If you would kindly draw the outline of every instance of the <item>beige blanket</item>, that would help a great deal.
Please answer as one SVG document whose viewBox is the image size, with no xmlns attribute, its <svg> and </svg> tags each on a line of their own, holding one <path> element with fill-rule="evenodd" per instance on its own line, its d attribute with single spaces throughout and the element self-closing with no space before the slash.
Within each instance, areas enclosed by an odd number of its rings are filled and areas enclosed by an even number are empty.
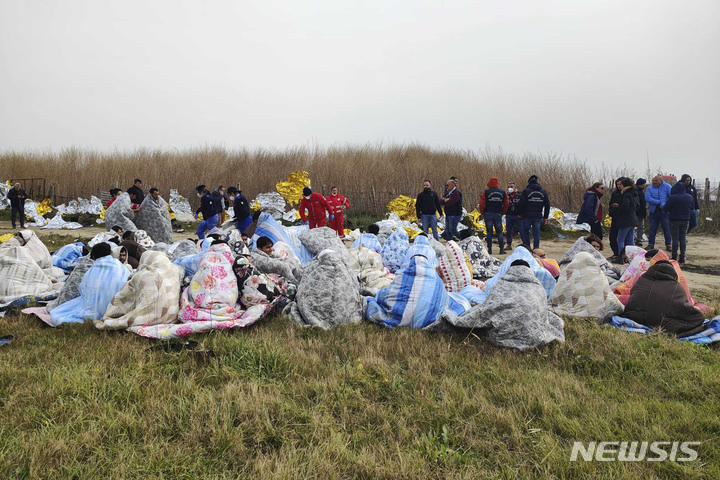
<svg viewBox="0 0 720 480">
<path fill-rule="evenodd" d="M 357 275 L 360 282 L 361 294 L 367 296 L 375 296 L 380 289 L 390 285 L 394 277 L 384 265 L 381 255 L 373 250 L 361 245 L 349 250 L 350 258 L 349 269 Z"/>
<path fill-rule="evenodd" d="M 38 265 L 31 250 L 23 246 L 13 246 L 0 250 L 0 304 L 8 303 L 25 296 L 40 296 L 55 295 L 60 291 L 62 284 L 51 277 Z"/>
</svg>

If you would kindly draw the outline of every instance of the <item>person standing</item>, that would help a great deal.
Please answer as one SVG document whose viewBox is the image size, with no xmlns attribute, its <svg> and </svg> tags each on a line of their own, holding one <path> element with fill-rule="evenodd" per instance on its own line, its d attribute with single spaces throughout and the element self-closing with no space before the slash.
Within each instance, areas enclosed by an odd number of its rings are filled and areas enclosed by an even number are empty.
<svg viewBox="0 0 720 480">
<path fill-rule="evenodd" d="M 540 227 L 541 223 L 545 225 L 549 216 L 550 208 L 550 203 L 549 196 L 539 183 L 537 175 L 532 175 L 528 180 L 528 184 L 526 188 L 522 193 L 518 207 L 522 221 L 521 237 L 524 244 L 529 246 L 530 242 L 530 231 L 532 228 L 533 238 L 533 248 L 539 248 L 540 242 Z"/>
<path fill-rule="evenodd" d="M 599 238 L 603 238 L 602 222 L 603 218 L 603 207 L 601 201 L 605 188 L 603 182 L 596 182 L 587 189 L 584 195 L 581 209 L 576 222 L 579 224 L 586 223 L 590 225 L 591 232 Z"/>
<path fill-rule="evenodd" d="M 499 254 L 505 254 L 504 243 L 504 239 L 502 231 L 502 215 L 507 212 L 509 205 L 509 201 L 506 192 L 499 188 L 499 181 L 497 177 L 491 177 L 487 184 L 487 188 L 481 196 L 479 204 L 479 211 L 483 216 L 485 222 L 486 232 L 486 241 L 488 249 L 488 253 L 492 255 L 492 243 L 493 235 L 497 235 L 500 250 Z"/>
<path fill-rule="evenodd" d="M 642 240 L 644 232 L 644 225 L 647 214 L 647 204 L 645 198 L 645 190 L 647 186 L 647 181 L 643 178 L 638 178 L 635 184 L 638 189 L 638 196 L 639 204 L 637 214 L 638 224 L 635 235 L 635 246 L 642 246 Z"/>
<path fill-rule="evenodd" d="M 658 227 L 661 226 L 665 240 L 666 250 L 671 250 L 671 236 L 669 218 L 669 214 L 663 211 L 663 207 L 671 193 L 671 187 L 668 183 L 664 182 L 661 175 L 656 175 L 652 180 L 652 184 L 648 186 L 645 195 L 645 199 L 649 207 L 650 212 L 648 217 L 650 226 L 649 235 L 649 243 L 645 250 L 651 250 L 655 248 L 655 243 Z"/>
<path fill-rule="evenodd" d="M 142 182 L 139 178 L 135 178 L 133 187 L 128 188 L 127 193 L 133 195 L 131 194 L 136 194 L 136 203 L 141 204 L 145 198 L 145 194 L 143 190 L 143 186 Z"/>
<path fill-rule="evenodd" d="M 445 193 L 440 201 L 441 205 L 444 206 L 445 214 L 445 229 L 442 236 L 448 241 L 459 236 L 457 228 L 462 216 L 462 193 L 457 188 L 456 180 L 451 179 L 446 182 Z"/>
<path fill-rule="evenodd" d="M 299 207 L 299 213 L 302 221 L 312 229 L 319 227 L 325 227 L 327 223 L 325 212 L 327 212 L 331 221 L 334 219 L 334 215 L 322 194 L 312 192 L 311 188 L 305 187 L 303 190 L 303 197 L 300 202 Z"/>
<path fill-rule="evenodd" d="M 519 204 L 520 196 L 513 181 L 509 181 L 507 184 L 507 189 L 508 207 L 505 218 L 506 225 L 507 245 L 508 249 L 512 250 L 512 241 L 515 234 L 520 232 L 522 222 L 518 215 L 519 215 L 518 204 Z"/>
<path fill-rule="evenodd" d="M 233 203 L 233 212 L 234 216 L 233 220 L 236 221 L 237 228 L 242 234 L 252 222 L 252 217 L 248 200 L 242 195 L 241 191 L 234 187 L 227 188 L 230 199 Z"/>
<path fill-rule="evenodd" d="M 437 225 L 437 215 L 443 217 L 443 211 L 439 197 L 436 192 L 432 190 L 432 186 L 430 180 L 425 180 L 423 184 L 423 190 L 416 198 L 416 216 L 420 220 L 422 231 L 427 234 L 431 230 L 435 240 L 439 240 Z"/>
<path fill-rule="evenodd" d="M 225 194 L 225 187 L 221 185 L 217 189 L 212 192 L 213 202 L 216 208 L 216 211 L 218 215 L 218 224 L 221 225 L 225 222 L 226 218 L 226 211 L 229 205 L 226 199 Z"/>
<path fill-rule="evenodd" d="M 693 211 L 692 209 L 687 233 L 694 229 L 698 224 L 698 217 L 700 213 L 696 187 L 692 184 L 692 177 L 687 174 L 683 174 L 681 178 L 681 182 L 685 184 L 686 188 L 686 192 L 692 196 L 694 200 Z M 671 232 L 672 234 L 672 227 Z"/>
<path fill-rule="evenodd" d="M 619 258 L 620 254 L 617 242 L 618 228 L 618 224 L 615 220 L 615 217 L 617 210 L 620 206 L 620 202 L 622 190 L 622 182 L 625 177 L 620 177 L 614 181 L 615 187 L 611 195 L 609 203 L 609 215 L 611 218 L 611 225 L 609 233 L 609 237 L 610 245 L 613 255 L 611 258 Z"/>
<path fill-rule="evenodd" d="M 24 228 L 25 218 L 24 209 L 25 201 L 27 197 L 25 190 L 21 188 L 21 184 L 17 181 L 5 197 L 10 201 L 11 207 L 11 220 L 12 228 L 16 229 L 16 217 L 19 217 L 19 221 L 21 228 Z"/>
<path fill-rule="evenodd" d="M 617 224 L 617 247 L 619 255 L 613 258 L 617 263 L 623 263 L 622 256 L 625 252 L 625 247 L 630 246 L 634 244 L 634 233 L 637 226 L 637 211 L 639 203 L 638 196 L 638 190 L 631 178 L 623 178 L 622 183 L 622 187 L 619 205 L 616 210 L 613 222 Z"/>
<path fill-rule="evenodd" d="M 687 193 L 687 185 L 683 182 L 677 182 L 671 189 L 671 195 L 663 206 L 663 211 L 667 212 L 669 220 L 672 239 L 672 259 L 684 265 L 686 254 L 686 236 L 691 218 L 691 213 L 694 209 L 695 204 L 695 200 L 691 194 Z M 678 246 L 680 250 L 680 255 L 678 259 Z"/>
<path fill-rule="evenodd" d="M 196 212 L 195 216 L 196 220 L 198 217 L 198 213 L 202 214 L 203 218 L 197 229 L 197 235 L 200 240 L 205 239 L 205 233 L 213 230 L 217 226 L 218 220 L 217 210 L 213 200 L 213 197 L 204 185 L 198 185 L 196 189 L 197 194 L 201 201 L 200 205 Z"/>
<path fill-rule="evenodd" d="M 330 221 L 330 227 L 335 230 L 340 238 L 345 238 L 344 227 L 344 210 L 350 206 L 349 201 L 347 198 L 340 194 L 337 187 L 333 186 L 331 189 L 331 195 L 325 199 L 334 215 L 334 219 Z"/>
</svg>

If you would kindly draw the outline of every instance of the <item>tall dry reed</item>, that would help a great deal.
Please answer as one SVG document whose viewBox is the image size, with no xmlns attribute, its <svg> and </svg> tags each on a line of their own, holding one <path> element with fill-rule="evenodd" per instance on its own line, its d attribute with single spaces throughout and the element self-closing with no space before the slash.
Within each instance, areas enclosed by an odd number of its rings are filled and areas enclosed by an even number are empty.
<svg viewBox="0 0 720 480">
<path fill-rule="evenodd" d="M 135 177 L 142 178 L 146 189 L 155 185 L 164 192 L 175 187 L 185 196 L 194 200 L 193 188 L 201 183 L 213 188 L 238 184 L 249 199 L 258 193 L 273 191 L 276 183 L 295 170 L 305 170 L 310 173 L 313 189 L 326 195 L 335 184 L 352 202 L 353 210 L 381 214 L 389 200 L 400 194 L 415 196 L 421 189 L 424 179 L 432 180 L 436 190 L 442 190 L 445 180 L 452 175 L 459 177 L 466 208 L 473 209 L 490 176 L 498 177 L 502 185 L 510 179 L 523 189 L 530 174 L 538 175 L 540 182 L 550 195 L 553 204 L 561 208 L 578 210 L 585 188 L 597 179 L 604 179 L 610 172 L 596 169 L 576 157 L 556 153 L 538 154 L 529 153 L 517 154 L 489 149 L 478 151 L 451 149 L 434 149 L 419 145 L 378 145 L 359 146 L 303 147 L 282 149 L 232 150 L 217 147 L 179 151 L 142 149 L 126 152 L 107 152 L 69 148 L 56 153 L 33 151 L 0 153 L 0 175 L 5 179 L 41 177 L 54 186 L 55 195 L 68 197 L 96 195 L 113 187 L 128 188 Z"/>
</svg>

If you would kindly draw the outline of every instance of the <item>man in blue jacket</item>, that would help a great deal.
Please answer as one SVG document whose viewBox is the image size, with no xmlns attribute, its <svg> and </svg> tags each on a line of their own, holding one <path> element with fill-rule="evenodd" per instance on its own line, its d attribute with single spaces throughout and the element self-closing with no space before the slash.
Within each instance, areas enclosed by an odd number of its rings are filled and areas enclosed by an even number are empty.
<svg viewBox="0 0 720 480">
<path fill-rule="evenodd" d="M 685 184 L 686 188 L 686 192 L 692 196 L 694 200 L 694 204 L 692 212 L 688 229 L 688 233 L 696 227 L 698 223 L 697 219 L 699 215 L 699 204 L 697 198 L 697 192 L 695 187 L 692 182 L 692 177 L 687 174 L 683 174 L 681 178 L 681 182 Z"/>
<path fill-rule="evenodd" d="M 243 233 L 248 226 L 252 223 L 252 219 L 248 200 L 244 196 L 241 191 L 234 187 L 229 187 L 227 191 L 230 199 L 233 203 L 233 212 L 234 216 L 233 220 L 236 221 L 238 230 Z"/>
<path fill-rule="evenodd" d="M 198 217 L 198 213 L 202 214 L 203 218 L 198 227 L 197 232 L 198 239 L 205 239 L 205 232 L 210 232 L 217 226 L 218 220 L 218 213 L 211 194 L 203 184 L 196 187 L 196 191 L 201 201 L 200 205 L 195 214 L 196 220 Z"/>
<path fill-rule="evenodd" d="M 686 186 L 684 182 L 679 182 L 672 187 L 670 196 L 663 206 L 663 211 L 667 212 L 669 219 L 672 238 L 672 259 L 677 261 L 682 264 L 685 263 L 686 245 L 686 236 L 691 216 L 691 211 L 694 210 L 694 198 L 686 192 Z M 678 260 L 678 244 L 680 249 L 680 255 Z"/>
<path fill-rule="evenodd" d="M 539 248 L 540 242 L 540 224 L 546 224 L 549 216 L 550 208 L 550 203 L 548 193 L 539 185 L 537 175 L 533 175 L 529 178 L 527 188 L 522 192 L 518 207 L 522 221 L 521 237 L 524 244 L 529 246 L 530 238 L 530 230 L 532 227 L 533 237 L 533 249 Z"/>
<path fill-rule="evenodd" d="M 645 199 L 650 211 L 648 219 L 650 224 L 649 239 L 649 243 L 645 250 L 651 250 L 655 248 L 655 240 L 658 228 L 661 224 L 665 240 L 666 250 L 671 250 L 671 240 L 670 223 L 668 213 L 664 212 L 663 208 L 671 193 L 671 187 L 668 183 L 664 182 L 661 175 L 656 175 L 652 180 L 652 184 L 647 189 L 645 195 Z"/>
</svg>

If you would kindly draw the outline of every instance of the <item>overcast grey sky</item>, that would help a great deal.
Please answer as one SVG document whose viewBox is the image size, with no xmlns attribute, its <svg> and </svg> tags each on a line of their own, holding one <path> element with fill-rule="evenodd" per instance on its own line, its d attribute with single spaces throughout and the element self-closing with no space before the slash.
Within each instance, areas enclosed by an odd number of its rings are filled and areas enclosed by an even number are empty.
<svg viewBox="0 0 720 480">
<path fill-rule="evenodd" d="M 0 0 L 0 149 L 87 147 L 103 149 L 146 147 L 180 148 L 205 145 L 282 147 L 310 144 L 420 142 L 430 146 L 468 148 L 500 147 L 509 152 L 570 152 L 591 162 L 644 168 L 647 147 L 652 163 L 676 174 L 684 170 L 698 176 L 718 176 L 720 161 L 720 0 L 627 0 L 357 1 L 328 0 L 302 1 L 62 0 Z"/>
</svg>

